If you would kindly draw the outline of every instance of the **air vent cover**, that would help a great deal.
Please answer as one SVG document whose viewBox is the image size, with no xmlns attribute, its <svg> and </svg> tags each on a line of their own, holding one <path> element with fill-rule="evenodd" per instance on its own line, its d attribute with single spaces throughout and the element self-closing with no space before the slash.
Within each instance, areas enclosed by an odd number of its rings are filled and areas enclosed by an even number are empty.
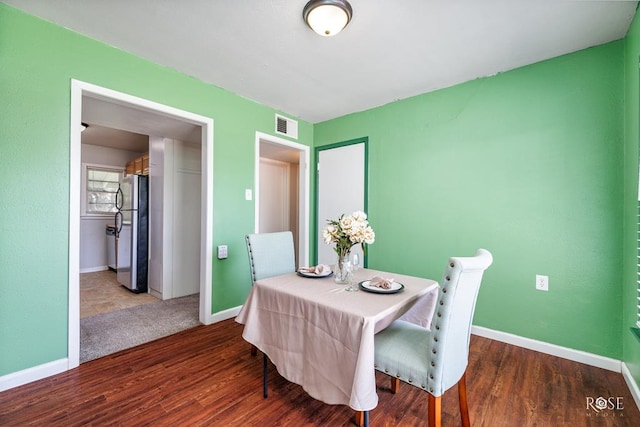
<svg viewBox="0 0 640 427">
<path fill-rule="evenodd" d="M 288 136 L 292 138 L 297 139 L 298 135 L 298 122 L 280 115 L 276 114 L 275 116 L 276 122 L 276 130 L 275 128 L 276 133 Z"/>
</svg>

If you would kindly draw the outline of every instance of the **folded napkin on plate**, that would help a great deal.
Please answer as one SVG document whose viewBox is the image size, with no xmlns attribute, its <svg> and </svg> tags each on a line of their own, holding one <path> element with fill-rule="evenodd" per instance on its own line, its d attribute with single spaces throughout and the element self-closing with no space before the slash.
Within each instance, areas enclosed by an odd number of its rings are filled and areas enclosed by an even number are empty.
<svg viewBox="0 0 640 427">
<path fill-rule="evenodd" d="M 393 278 L 386 279 L 379 276 L 374 276 L 370 281 L 370 285 L 376 287 L 383 289 L 391 289 L 394 282 Z"/>
<path fill-rule="evenodd" d="M 298 271 L 305 273 L 320 275 L 322 275 L 330 273 L 331 271 L 330 267 L 328 265 L 320 264 L 321 265 L 306 267 L 300 267 Z"/>
</svg>

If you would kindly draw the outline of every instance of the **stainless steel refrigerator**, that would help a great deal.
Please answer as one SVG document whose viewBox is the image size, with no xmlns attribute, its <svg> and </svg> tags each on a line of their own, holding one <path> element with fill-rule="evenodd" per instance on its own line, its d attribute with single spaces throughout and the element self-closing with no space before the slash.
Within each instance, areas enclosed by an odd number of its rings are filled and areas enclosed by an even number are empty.
<svg viewBox="0 0 640 427">
<path fill-rule="evenodd" d="M 116 207 L 119 211 L 115 214 L 116 236 L 116 243 L 117 247 L 116 258 L 117 281 L 135 293 L 147 292 L 148 261 L 149 199 L 148 177 L 140 175 L 129 175 L 121 180 L 116 196 Z"/>
</svg>

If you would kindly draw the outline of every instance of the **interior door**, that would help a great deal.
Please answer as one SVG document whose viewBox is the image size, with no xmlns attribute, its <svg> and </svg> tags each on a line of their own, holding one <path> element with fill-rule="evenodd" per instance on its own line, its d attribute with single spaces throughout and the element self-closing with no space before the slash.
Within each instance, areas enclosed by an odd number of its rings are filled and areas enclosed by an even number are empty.
<svg viewBox="0 0 640 427">
<path fill-rule="evenodd" d="M 336 260 L 336 254 L 333 249 L 334 245 L 327 245 L 322 238 L 322 232 L 328 220 L 338 219 L 342 214 L 348 215 L 355 211 L 366 211 L 366 140 L 361 140 L 354 143 L 341 144 L 318 149 L 317 154 L 318 194 L 317 213 L 317 263 L 333 265 Z M 362 251 L 359 245 L 353 248 L 351 254 L 358 253 L 363 261 Z"/>
</svg>

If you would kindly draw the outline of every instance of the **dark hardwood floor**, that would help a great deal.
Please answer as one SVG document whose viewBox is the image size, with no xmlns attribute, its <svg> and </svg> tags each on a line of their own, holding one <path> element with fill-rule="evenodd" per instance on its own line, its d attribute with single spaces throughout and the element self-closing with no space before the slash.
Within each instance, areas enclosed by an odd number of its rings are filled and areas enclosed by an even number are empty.
<svg viewBox="0 0 640 427">
<path fill-rule="evenodd" d="M 353 412 L 349 407 L 326 405 L 309 397 L 300 387 L 282 379 L 270 363 L 270 395 L 263 400 L 261 387 L 262 357 L 250 357 L 249 345 L 241 339 L 242 326 L 230 320 L 208 326 L 202 326 L 83 364 L 79 368 L 0 393 L 0 426 L 40 425 L 45 426 L 145 426 L 353 426 Z M 470 362 L 467 374 L 467 386 L 471 425 L 476 426 L 640 426 L 640 414 L 620 374 L 588 366 L 472 335 Z M 388 377 L 377 373 L 379 405 L 370 415 L 371 426 L 425 426 L 427 414 L 427 394 L 404 383 L 396 395 L 390 394 Z M 443 397 L 443 426 L 460 426 L 460 421 L 455 386 Z M 623 409 L 604 409 L 596 412 L 595 398 L 618 397 Z M 593 399 L 591 408 L 586 405 L 589 399 Z"/>
</svg>

